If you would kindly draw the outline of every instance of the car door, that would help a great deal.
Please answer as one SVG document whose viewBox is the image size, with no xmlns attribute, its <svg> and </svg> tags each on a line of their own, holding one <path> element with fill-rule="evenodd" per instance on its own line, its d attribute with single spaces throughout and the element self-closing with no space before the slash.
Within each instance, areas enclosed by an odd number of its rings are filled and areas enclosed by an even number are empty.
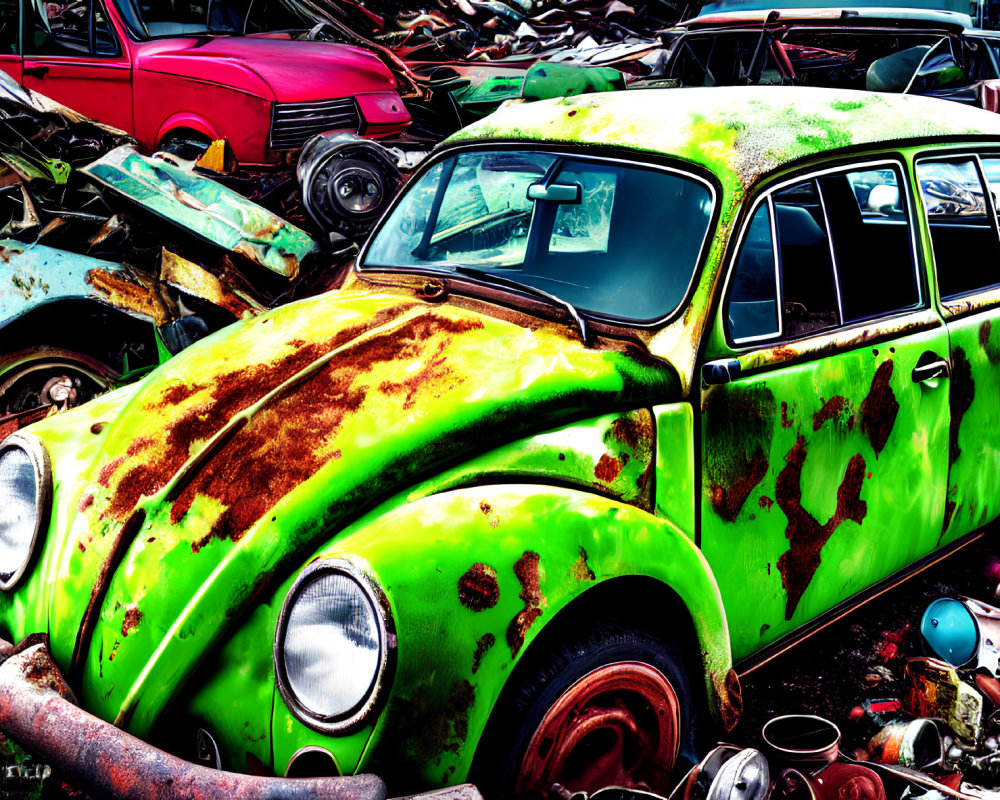
<svg viewBox="0 0 1000 800">
<path fill-rule="evenodd" d="M 944 510 L 948 441 L 948 341 L 943 321 L 930 304 L 917 253 L 911 199 L 901 162 L 885 159 L 799 177 L 773 189 L 751 208 L 727 282 L 718 323 L 725 329 L 726 348 L 708 353 L 701 404 L 701 545 L 719 583 L 729 622 L 734 658 L 746 656 L 933 550 L 938 544 Z"/>
<path fill-rule="evenodd" d="M 132 93 L 132 71 L 127 46 L 115 29 L 101 0 L 22 0 L 25 14 L 23 46 L 23 85 L 49 97 L 84 115 L 133 133 Z"/>
<path fill-rule="evenodd" d="M 7 73 L 17 82 L 21 83 L 21 60 L 19 36 L 19 0 L 0 0 L 0 68 Z"/>
<path fill-rule="evenodd" d="M 978 155 L 952 149 L 917 158 L 915 168 L 932 246 L 936 280 L 949 335 L 952 372 L 950 391 L 949 470 L 945 515 L 940 536 L 944 545 L 996 518 L 1000 512 L 1000 416 L 1000 328 L 1000 295 L 1000 238 L 997 227 L 996 198 L 1000 188 L 1000 153 Z"/>
</svg>

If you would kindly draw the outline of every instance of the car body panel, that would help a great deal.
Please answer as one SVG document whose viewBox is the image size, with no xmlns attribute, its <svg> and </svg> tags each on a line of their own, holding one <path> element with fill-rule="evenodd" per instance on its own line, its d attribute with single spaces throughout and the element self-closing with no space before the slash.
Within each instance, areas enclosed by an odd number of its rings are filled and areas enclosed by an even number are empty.
<svg viewBox="0 0 1000 800">
<path fill-rule="evenodd" d="M 113 150 L 79 171 L 111 190 L 123 194 L 143 207 L 208 242 L 244 256 L 260 266 L 290 279 L 297 277 L 301 261 L 317 249 L 317 245 L 308 234 L 220 183 L 162 160 L 142 156 L 126 145 Z"/>
<path fill-rule="evenodd" d="M 17 240 L 0 239 L 0 275 L 14 287 L 14 291 L 0 294 L 0 325 L 6 325 L 46 304 L 75 299 L 86 298 L 160 323 L 166 320 L 166 311 L 158 294 L 144 283 L 137 273 L 125 265 L 85 256 L 39 244 L 25 244 Z"/>
<path fill-rule="evenodd" d="M 588 588 L 620 576 L 646 573 L 673 589 L 689 607 L 700 638 L 706 681 L 723 677 L 729 664 L 724 621 L 716 587 L 698 549 L 676 527 L 637 508 L 587 492 L 567 488 L 497 484 L 453 490 L 403 504 L 374 520 L 367 518 L 350 527 L 318 556 L 322 557 L 363 553 L 365 562 L 380 581 L 392 606 L 396 630 L 401 642 L 392 690 L 375 732 L 374 752 L 386 752 L 389 763 L 369 754 L 357 768 L 397 776 L 418 774 L 420 782 L 432 786 L 466 774 L 493 704 L 515 664 L 542 627 Z M 275 720 L 275 759 L 278 770 L 294 745 L 279 746 L 277 730 L 288 717 L 277 700 Z M 403 540 L 395 533 L 406 529 Z"/>
<path fill-rule="evenodd" d="M 454 309 L 345 292 L 324 298 L 322 315 L 316 315 L 312 300 L 290 305 L 216 336 L 189 359 L 187 350 L 138 388 L 130 404 L 147 422 L 110 433 L 90 479 L 72 489 L 83 512 L 72 527 L 78 546 L 60 555 L 60 581 L 52 587 L 50 631 L 53 653 L 83 669 L 82 695 L 104 715 L 128 722 L 133 731 L 147 732 L 177 683 L 230 622 L 234 607 L 245 605 L 283 570 L 298 549 L 353 511 L 361 486 L 369 501 L 405 478 L 483 442 L 512 438 L 525 427 L 549 428 L 556 420 L 609 404 L 629 406 L 677 392 L 668 370 L 645 367 L 619 352 L 596 352 L 549 330 L 534 331 Z M 279 443 L 302 437 L 305 413 L 319 438 L 296 459 L 271 457 Z M 202 410 L 212 397 L 226 397 L 240 430 L 223 431 L 223 418 L 204 419 Z M 243 452 L 243 466 L 214 478 L 209 462 L 231 452 Z M 120 634 L 126 616 L 151 606 L 159 610 L 125 639 Z M 491 392 L 461 397 L 474 372 L 488 367 Z M 304 394 L 284 391 L 286 381 L 329 387 L 303 407 Z M 286 535 L 276 540 L 268 520 L 280 513 Z M 329 492 L 336 474 L 348 483 L 337 500 Z M 90 614 L 97 625 L 92 644 L 82 621 Z M 396 429 L 391 448 L 369 446 Z M 526 420 L 517 410 L 531 397 L 532 416 Z M 152 567 L 163 578 L 151 585 L 144 576 Z M 149 509 L 144 522 L 136 523 L 136 507 Z M 177 499 L 168 506 L 161 501 L 176 486 Z M 226 365 L 226 375 L 214 377 L 213 363 Z M 91 598 L 89 607 L 74 600 L 81 592 Z M 149 542 L 145 531 L 167 525 Z M 122 565 L 111 575 L 105 566 Z"/>
<path fill-rule="evenodd" d="M 740 659 L 935 549 L 939 541 L 947 473 L 948 381 L 931 386 L 913 382 L 910 374 L 925 351 L 948 357 L 947 329 L 925 311 L 899 321 L 900 327 L 872 344 L 832 349 L 817 336 L 802 359 L 784 366 L 763 354 L 761 369 L 731 383 L 712 387 L 703 395 L 701 543 L 722 590 L 733 635 L 734 658 Z M 908 319 L 919 326 L 908 331 Z"/>
</svg>

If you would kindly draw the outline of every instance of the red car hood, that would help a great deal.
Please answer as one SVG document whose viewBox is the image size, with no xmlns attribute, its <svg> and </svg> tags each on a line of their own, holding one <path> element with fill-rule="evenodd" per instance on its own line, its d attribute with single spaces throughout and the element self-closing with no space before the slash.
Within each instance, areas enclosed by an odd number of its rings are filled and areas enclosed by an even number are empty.
<svg viewBox="0 0 1000 800">
<path fill-rule="evenodd" d="M 139 69 L 215 83 L 278 102 L 306 102 L 395 89 L 395 82 L 389 70 L 372 54 L 364 49 L 328 42 L 297 41 L 253 36 L 216 36 L 212 37 L 179 37 L 145 42 L 138 46 L 137 65 Z"/>
</svg>

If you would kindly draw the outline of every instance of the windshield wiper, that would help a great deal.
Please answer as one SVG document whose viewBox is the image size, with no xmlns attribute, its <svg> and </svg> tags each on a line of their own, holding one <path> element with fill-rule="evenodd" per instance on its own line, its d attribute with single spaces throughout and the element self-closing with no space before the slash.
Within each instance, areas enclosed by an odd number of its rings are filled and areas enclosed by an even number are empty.
<svg viewBox="0 0 1000 800">
<path fill-rule="evenodd" d="M 449 264 L 455 273 L 482 281 L 491 284 L 520 291 L 535 297 L 545 299 L 565 310 L 575 323 L 585 346 L 589 346 L 589 332 L 585 320 L 571 303 L 547 291 L 481 270 L 457 264 Z"/>
</svg>

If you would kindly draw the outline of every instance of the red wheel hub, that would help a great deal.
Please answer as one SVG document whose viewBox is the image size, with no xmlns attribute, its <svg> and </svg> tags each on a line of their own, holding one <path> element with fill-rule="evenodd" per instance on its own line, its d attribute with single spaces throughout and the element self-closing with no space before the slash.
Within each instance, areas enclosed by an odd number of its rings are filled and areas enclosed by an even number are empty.
<svg viewBox="0 0 1000 800">
<path fill-rule="evenodd" d="M 639 662 L 618 662 L 600 668 L 583 677 L 562 694 L 542 719 L 529 744 L 521 765 L 516 785 L 516 793 L 548 796 L 552 784 L 558 783 L 573 791 L 592 791 L 612 785 L 666 792 L 668 778 L 679 750 L 680 708 L 675 691 L 667 678 L 655 668 Z"/>
</svg>

